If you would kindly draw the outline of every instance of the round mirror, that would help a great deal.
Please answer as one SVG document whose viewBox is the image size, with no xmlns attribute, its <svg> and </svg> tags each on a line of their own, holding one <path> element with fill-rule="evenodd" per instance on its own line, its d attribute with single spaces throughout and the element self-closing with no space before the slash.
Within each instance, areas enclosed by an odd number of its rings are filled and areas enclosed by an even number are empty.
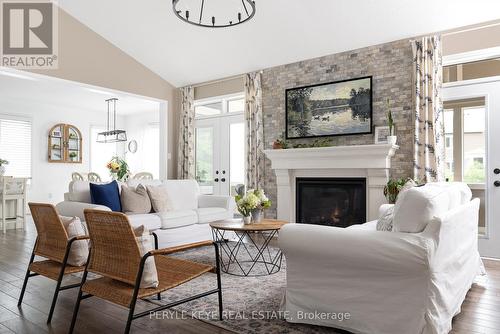
<svg viewBox="0 0 500 334">
<path fill-rule="evenodd" d="M 136 153 L 137 151 L 137 141 L 135 140 L 131 140 L 128 144 L 128 151 L 132 153 Z"/>
</svg>

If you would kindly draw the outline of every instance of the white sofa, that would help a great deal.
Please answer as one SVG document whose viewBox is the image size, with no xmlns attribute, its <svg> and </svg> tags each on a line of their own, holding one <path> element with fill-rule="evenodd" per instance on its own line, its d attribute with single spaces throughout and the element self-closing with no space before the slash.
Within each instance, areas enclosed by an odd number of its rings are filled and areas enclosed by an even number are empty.
<svg viewBox="0 0 500 334">
<path fill-rule="evenodd" d="M 129 180 L 126 185 L 134 187 L 139 184 L 148 185 L 165 185 L 167 190 L 169 205 L 173 210 L 161 213 L 138 214 L 128 215 L 129 220 L 134 227 L 143 225 L 157 234 L 160 248 L 174 246 L 194 242 L 213 239 L 209 223 L 214 221 L 232 218 L 234 213 L 234 198 L 227 196 L 201 195 L 198 183 L 194 180 Z M 84 209 L 91 208 L 96 209 L 111 210 L 107 207 L 91 204 L 89 181 L 72 181 L 69 185 L 69 192 L 65 194 L 65 200 L 56 206 L 59 213 L 64 216 L 76 216 L 84 220 Z"/>
<path fill-rule="evenodd" d="M 288 322 L 305 323 L 341 328 L 356 333 L 384 334 L 447 333 L 451 330 L 452 317 L 460 312 L 461 305 L 477 274 L 485 272 L 477 248 L 479 199 L 471 200 L 470 189 L 462 184 L 427 184 L 420 191 L 426 192 L 426 202 L 416 203 L 414 199 L 401 196 L 396 204 L 399 219 L 406 219 L 402 225 L 415 218 L 428 217 L 422 232 L 414 233 L 376 231 L 376 220 L 346 229 L 303 224 L 288 224 L 280 232 L 279 243 L 287 259 L 287 285 L 282 307 L 289 315 Z M 390 206 L 384 205 L 380 210 L 384 212 Z"/>
</svg>

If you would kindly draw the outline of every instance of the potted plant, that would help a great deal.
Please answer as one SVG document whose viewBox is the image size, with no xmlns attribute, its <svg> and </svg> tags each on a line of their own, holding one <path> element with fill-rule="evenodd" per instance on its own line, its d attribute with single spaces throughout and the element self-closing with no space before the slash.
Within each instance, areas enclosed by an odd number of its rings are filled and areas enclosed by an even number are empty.
<svg viewBox="0 0 500 334">
<path fill-rule="evenodd" d="M 126 181 L 129 177 L 130 173 L 128 165 L 125 160 L 119 157 L 115 156 L 108 162 L 106 166 L 108 169 L 113 180 L 122 181 L 122 182 Z"/>
<path fill-rule="evenodd" d="M 235 196 L 236 205 L 238 210 L 243 217 L 243 221 L 246 225 L 252 222 L 257 223 L 261 221 L 263 216 L 263 210 L 268 208 L 271 206 L 271 202 L 266 196 L 263 190 L 254 190 L 252 189 L 247 191 L 244 195 L 239 194 Z"/>
<path fill-rule="evenodd" d="M 9 163 L 9 161 L 5 160 L 0 158 L 0 176 L 3 176 L 4 175 L 6 170 L 5 169 L 5 165 L 8 165 Z"/>
<path fill-rule="evenodd" d="M 387 99 L 387 111 L 388 109 L 387 115 L 389 130 L 389 136 L 387 136 L 387 140 L 389 144 L 395 145 L 397 141 L 397 137 L 395 134 L 395 125 L 390 108 L 390 101 L 391 100 Z"/>
<path fill-rule="evenodd" d="M 284 149 L 288 148 L 288 144 L 286 140 L 285 141 L 284 136 L 283 134 L 279 137 L 281 138 L 276 139 L 273 143 L 273 149 Z"/>
<path fill-rule="evenodd" d="M 410 179 L 406 178 L 400 178 L 396 179 L 391 179 L 389 180 L 384 188 L 383 193 L 387 200 L 390 204 L 394 204 L 400 191 L 407 182 Z"/>
<path fill-rule="evenodd" d="M 69 153 L 69 157 L 71 160 L 72 161 L 76 161 L 77 156 L 78 156 L 77 152 L 72 151 L 72 152 Z"/>
</svg>

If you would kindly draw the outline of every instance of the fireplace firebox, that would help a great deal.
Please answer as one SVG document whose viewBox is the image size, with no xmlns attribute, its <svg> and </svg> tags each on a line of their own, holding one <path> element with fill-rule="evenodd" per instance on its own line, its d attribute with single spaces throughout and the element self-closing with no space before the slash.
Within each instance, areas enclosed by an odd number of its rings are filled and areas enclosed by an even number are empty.
<svg viewBox="0 0 500 334">
<path fill-rule="evenodd" d="M 366 222 L 366 178 L 296 178 L 296 219 L 297 223 L 303 223 L 341 227 L 345 227 Z"/>
</svg>

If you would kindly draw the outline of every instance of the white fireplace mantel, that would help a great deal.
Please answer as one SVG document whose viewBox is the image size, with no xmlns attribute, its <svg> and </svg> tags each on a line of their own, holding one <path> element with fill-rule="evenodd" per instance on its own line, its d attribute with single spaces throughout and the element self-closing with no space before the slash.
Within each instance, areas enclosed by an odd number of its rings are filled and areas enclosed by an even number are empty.
<svg viewBox="0 0 500 334">
<path fill-rule="evenodd" d="M 383 188 L 387 181 L 391 164 L 391 158 L 399 147 L 397 145 L 383 144 L 375 145 L 360 145 L 314 148 L 264 150 L 265 155 L 271 160 L 271 167 L 275 171 L 277 182 L 277 213 L 278 219 L 295 222 L 295 178 L 300 177 L 366 177 L 367 191 L 367 220 L 377 219 L 379 206 L 385 202 Z"/>
</svg>

